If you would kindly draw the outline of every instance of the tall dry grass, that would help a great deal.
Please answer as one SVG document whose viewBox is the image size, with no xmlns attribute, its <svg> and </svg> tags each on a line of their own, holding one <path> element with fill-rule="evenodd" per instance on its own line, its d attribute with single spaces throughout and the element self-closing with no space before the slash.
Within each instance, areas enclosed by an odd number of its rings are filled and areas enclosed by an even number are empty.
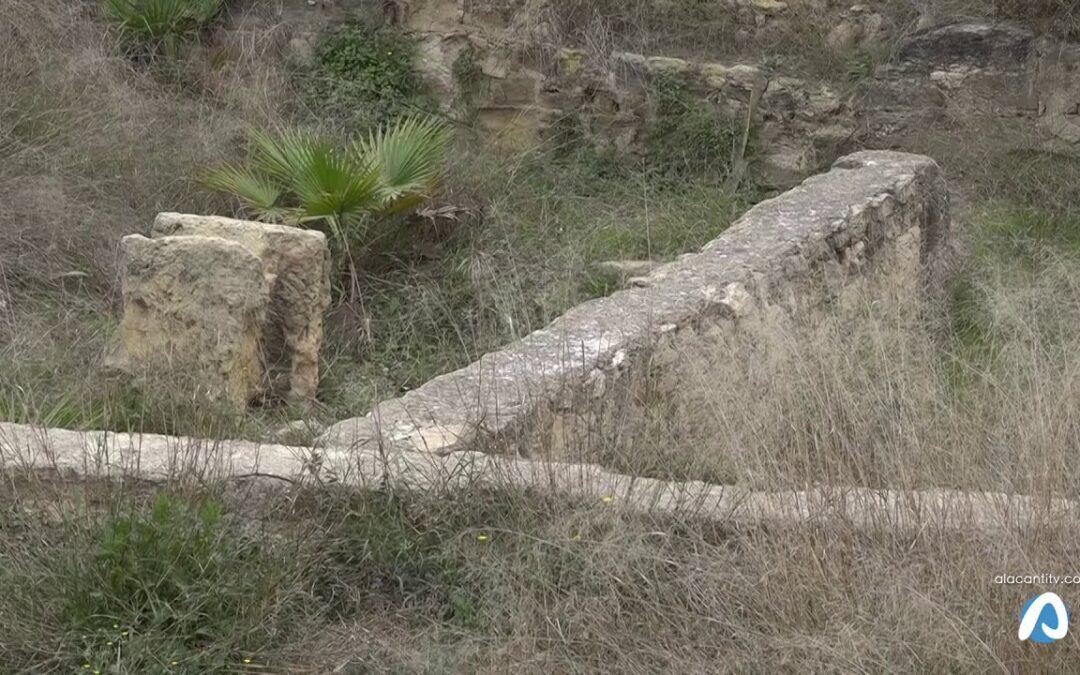
<svg viewBox="0 0 1080 675">
<path fill-rule="evenodd" d="M 869 529 L 839 520 L 817 521 L 813 512 L 803 521 L 763 529 L 697 519 L 692 509 L 666 517 L 624 511 L 615 503 L 573 501 L 532 491 L 489 489 L 414 494 L 379 491 L 345 493 L 328 486 L 268 491 L 254 484 L 179 481 L 161 486 L 15 480 L 4 483 L 0 557 L 0 657 L 13 672 L 70 672 L 88 663 L 100 672 L 502 672 L 509 668 L 531 672 L 1005 672 L 1066 669 L 1078 646 L 1073 635 L 1053 646 L 1027 645 L 1016 639 L 1017 614 L 1025 599 L 1042 590 L 1055 590 L 1074 606 L 1074 586 L 996 585 L 996 574 L 1074 574 L 1078 540 L 1068 528 L 960 532 L 942 529 L 931 518 L 902 531 Z M 192 560 L 160 557 L 193 537 L 209 537 L 217 559 L 204 575 L 195 574 L 179 599 L 169 583 L 148 586 L 149 608 L 114 593 L 135 584 L 191 573 Z M 131 551 L 146 567 L 126 564 L 117 578 L 100 576 L 114 565 L 117 528 L 132 521 L 146 537 Z M 220 504 L 224 517 L 217 525 L 191 528 L 186 516 L 152 519 L 154 491 L 167 495 L 173 514 L 196 513 L 208 503 Z M 214 597 L 213 580 L 226 581 L 232 569 L 245 569 L 245 579 Z M 208 612 L 203 634 L 184 632 L 193 612 Z M 219 622 L 236 611 L 236 622 Z"/>
<path fill-rule="evenodd" d="M 237 148 L 247 125 L 273 125 L 282 119 L 290 90 L 279 53 L 286 36 L 269 5 L 234 8 L 221 27 L 200 42 L 187 44 L 176 58 L 151 60 L 128 57 L 93 2 L 35 2 L 2 0 L 0 14 L 0 214 L 0 415 L 7 419 L 51 419 L 66 424 L 110 425 L 125 417 L 154 416 L 152 403 L 133 405 L 131 394 L 110 380 L 103 364 L 117 313 L 116 247 L 122 235 L 145 232 L 157 211 L 227 212 L 228 208 L 195 184 L 195 176 Z"/>
<path fill-rule="evenodd" d="M 274 121 L 281 105 L 283 80 L 264 51 L 280 41 L 273 26 L 244 30 L 242 17 L 231 38 L 208 47 L 193 47 L 183 65 L 197 72 L 187 77 L 162 72 L 169 64 L 137 64 L 125 56 L 97 15 L 95 3 L 33 3 L 20 0 L 3 0 L 0 31 L 5 37 L 0 52 L 0 79 L 6 95 L 2 112 L 3 196 L 4 277 L 9 287 L 41 287 L 66 272 L 85 272 L 89 283 L 107 287 L 112 283 L 113 246 L 120 235 L 144 230 L 154 212 L 167 207 L 206 210 L 212 205 L 187 177 L 227 153 L 245 123 Z M 211 99 L 191 87 L 227 94 Z M 213 60 L 198 53 L 200 49 L 215 49 Z"/>
</svg>

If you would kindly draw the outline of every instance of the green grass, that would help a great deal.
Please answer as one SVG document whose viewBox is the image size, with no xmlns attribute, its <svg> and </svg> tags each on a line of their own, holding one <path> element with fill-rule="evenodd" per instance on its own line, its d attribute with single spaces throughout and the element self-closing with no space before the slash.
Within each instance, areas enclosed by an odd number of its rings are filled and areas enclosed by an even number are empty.
<svg viewBox="0 0 1080 675">
<path fill-rule="evenodd" d="M 1067 326 L 1074 317 L 1061 315 L 1061 306 L 1052 299 L 1059 293 L 1072 293 L 1071 283 L 1061 272 L 1080 263 L 1080 214 L 1069 210 L 1050 210 L 1037 204 L 1038 192 L 1027 199 L 1020 197 L 987 205 L 977 213 L 970 236 L 970 255 L 952 285 L 947 305 L 951 330 L 958 351 L 977 362 L 989 359 L 1005 344 L 1017 340 L 1020 334 L 1034 335 L 1044 347 L 1058 343 L 1071 331 Z M 1026 304 L 1022 320 L 1014 315 L 1005 315 L 995 307 L 992 297 L 1001 288 L 1020 293 L 1039 288 L 1039 296 Z"/>
<path fill-rule="evenodd" d="M 662 75 L 652 83 L 656 109 L 656 119 L 650 130 L 650 162 L 652 170 L 671 179 L 701 176 L 728 177 L 741 157 L 737 151 L 743 140 L 743 121 L 725 116 L 715 110 L 712 105 L 692 95 L 685 78 L 679 75 Z M 746 155 L 754 154 L 751 147 Z"/>
<path fill-rule="evenodd" d="M 86 501 L 65 514 L 63 522 L 36 535 L 49 542 L 48 550 L 29 551 L 26 557 L 13 557 L 10 547 L 4 547 L 0 584 L 5 590 L 4 615 L 18 623 L 7 628 L 8 637 L 29 627 L 41 627 L 40 646 L 51 645 L 56 651 L 48 658 L 20 652 L 19 645 L 5 640 L 5 667 L 48 667 L 64 672 L 168 672 L 181 673 L 238 671 L 289 632 L 285 617 L 295 612 L 301 594 L 299 588 L 280 589 L 295 573 L 286 556 L 239 528 L 237 522 L 226 520 L 220 503 L 210 497 L 186 497 L 162 492 L 151 500 L 113 501 L 107 510 Z M 21 525 L 7 520 L 5 530 Z"/>
<path fill-rule="evenodd" d="M 215 489 L 172 489 L 153 494 L 87 486 L 81 497 L 64 501 L 58 519 L 42 523 L 16 499 L 1 512 L 0 530 L 13 537 L 0 544 L 0 619 L 0 656 L 8 669 L 43 668 L 61 672 L 141 673 L 278 672 L 289 669 L 282 647 L 302 644 L 305 629 L 359 619 L 387 609 L 423 621 L 436 620 L 457 631 L 481 631 L 507 619 L 508 609 L 499 607 L 498 579 L 486 577 L 477 569 L 496 543 L 512 541 L 497 532 L 496 524 L 532 527 L 538 515 L 528 510 L 513 516 L 514 505 L 532 502 L 534 498 L 479 491 L 446 497 L 455 509 L 436 508 L 437 502 L 412 500 L 388 491 L 298 491 L 293 506 L 282 512 L 263 504 L 275 516 L 262 527 L 253 527 L 252 512 Z M 308 654 L 292 666 L 318 661 L 320 655 Z"/>
</svg>

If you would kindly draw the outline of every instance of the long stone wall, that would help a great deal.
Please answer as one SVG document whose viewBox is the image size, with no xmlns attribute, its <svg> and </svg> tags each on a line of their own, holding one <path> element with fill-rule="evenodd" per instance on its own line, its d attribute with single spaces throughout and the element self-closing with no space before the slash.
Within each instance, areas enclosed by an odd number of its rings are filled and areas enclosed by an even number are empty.
<svg viewBox="0 0 1080 675">
<path fill-rule="evenodd" d="M 913 295 L 921 290 L 920 274 L 941 249 L 949 230 L 948 194 L 937 164 L 927 157 L 893 152 L 861 152 L 839 159 L 833 169 L 751 209 L 729 230 L 699 251 L 660 267 L 634 287 L 577 306 L 545 328 L 458 371 L 439 376 L 404 396 L 378 404 L 370 414 L 334 424 L 322 439 L 327 447 L 444 454 L 478 447 L 523 453 L 536 453 L 538 441 L 546 455 L 565 456 L 557 440 L 569 417 L 588 414 L 582 409 L 618 390 L 614 383 L 661 348 L 678 350 L 679 341 L 696 335 L 746 332 L 785 316 L 797 317 L 843 298 L 846 289 L 862 286 L 871 278 L 888 279 L 888 288 Z M 714 340 L 717 349 L 724 349 L 722 340 Z"/>
<path fill-rule="evenodd" d="M 448 489 L 483 486 L 547 491 L 616 508 L 661 515 L 685 516 L 743 526 L 795 526 L 834 519 L 859 528 L 922 531 L 928 526 L 948 530 L 1014 532 L 1017 528 L 1074 526 L 1080 519 L 1079 505 L 1073 500 L 997 493 L 944 490 L 910 491 L 820 487 L 815 489 L 766 492 L 735 486 L 688 482 L 670 482 L 615 473 L 593 465 L 556 462 L 535 462 L 471 452 L 442 456 L 416 452 L 385 453 L 331 450 L 321 455 L 305 449 L 240 441 L 211 442 L 165 436 L 36 429 L 25 425 L 0 423 L 0 471 L 31 471 L 61 480 L 130 479 L 153 481 L 184 480 L 266 480 L 277 486 L 330 484 L 354 487 L 389 486 L 404 490 Z"/>
</svg>

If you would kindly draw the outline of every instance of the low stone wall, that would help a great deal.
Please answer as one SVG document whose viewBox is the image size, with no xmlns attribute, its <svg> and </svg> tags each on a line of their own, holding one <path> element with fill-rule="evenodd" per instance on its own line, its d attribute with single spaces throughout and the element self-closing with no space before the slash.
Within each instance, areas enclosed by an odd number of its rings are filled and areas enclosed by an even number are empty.
<svg viewBox="0 0 1080 675">
<path fill-rule="evenodd" d="M 937 164 L 927 157 L 893 152 L 861 152 L 839 159 L 833 169 L 751 209 L 731 228 L 700 251 L 658 268 L 632 288 L 577 306 L 550 325 L 458 371 L 438 377 L 402 397 L 381 403 L 370 414 L 334 424 L 322 439 L 325 446 L 363 452 L 423 452 L 441 454 L 481 447 L 498 451 L 537 452 L 537 443 L 547 456 L 566 456 L 559 439 L 571 418 L 589 415 L 585 409 L 619 389 L 612 385 L 636 365 L 650 359 L 660 347 L 678 352 L 680 341 L 699 336 L 758 331 L 760 325 L 843 301 L 846 291 L 875 278 L 886 279 L 890 288 L 909 295 L 921 292 L 920 273 L 941 248 L 949 229 L 948 194 Z M 712 340 L 716 350 L 724 350 L 724 340 Z"/>
<path fill-rule="evenodd" d="M 18 424 L 0 423 L 0 470 L 14 476 L 23 471 L 58 480 L 246 480 L 271 482 L 275 487 L 328 484 L 359 488 L 388 486 L 409 491 L 487 486 L 499 489 L 540 490 L 624 510 L 721 522 L 731 526 L 797 526 L 810 522 L 819 525 L 831 519 L 863 529 L 922 532 L 928 527 L 944 530 L 1014 532 L 1019 528 L 1074 527 L 1080 520 L 1080 505 L 1071 499 L 948 490 L 907 491 L 882 489 L 820 487 L 808 490 L 756 491 L 739 486 L 666 481 L 615 473 L 593 465 L 530 461 L 466 451 L 447 456 L 408 451 L 391 454 L 335 450 L 319 453 L 306 449 L 238 441 L 211 442 L 179 437 L 40 429 Z"/>
<path fill-rule="evenodd" d="M 667 363 L 664 356 L 704 347 L 718 359 L 728 358 L 726 336 L 768 339 L 761 327 L 817 314 L 833 315 L 858 289 L 909 298 L 924 291 L 924 274 L 943 249 L 949 230 L 948 196 L 938 166 L 928 157 L 894 152 L 862 152 L 840 159 L 832 170 L 756 207 L 702 250 L 660 267 L 633 288 L 578 306 L 546 328 L 459 371 L 440 376 L 401 398 L 383 402 L 369 415 L 336 423 L 316 447 L 295 447 L 230 440 L 214 441 L 147 434 L 83 432 L 0 423 L 0 472 L 33 472 L 60 479 L 221 480 L 267 480 L 279 485 L 391 486 L 407 490 L 444 489 L 477 485 L 544 490 L 633 510 L 691 516 L 730 523 L 798 525 L 810 519 L 837 518 L 860 527 L 997 529 L 1076 519 L 1076 503 L 985 493 L 828 488 L 767 492 L 719 481 L 669 481 L 616 471 L 567 450 L 574 425 L 588 419 L 595 407 L 619 395 L 635 367 Z"/>
</svg>

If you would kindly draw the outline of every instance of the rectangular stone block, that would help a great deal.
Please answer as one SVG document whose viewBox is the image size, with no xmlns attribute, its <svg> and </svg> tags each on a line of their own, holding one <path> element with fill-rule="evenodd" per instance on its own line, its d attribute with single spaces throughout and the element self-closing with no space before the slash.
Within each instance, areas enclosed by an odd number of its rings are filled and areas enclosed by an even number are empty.
<svg viewBox="0 0 1080 675">
<path fill-rule="evenodd" d="M 159 213 L 151 230 L 151 237 L 210 236 L 232 241 L 244 247 L 261 261 L 270 299 L 269 310 L 263 328 L 261 342 L 267 378 L 266 393 L 296 401 L 314 400 L 319 382 L 319 352 L 323 337 L 323 316 L 330 303 L 330 254 L 325 235 L 319 231 L 220 217 L 170 213 Z"/>
<path fill-rule="evenodd" d="M 223 238 L 198 236 L 148 238 L 131 234 L 121 239 L 121 261 L 123 317 L 119 330 L 124 350 L 117 365 L 139 378 L 145 387 L 161 381 L 161 386 L 178 386 L 172 376 L 184 378 L 184 384 L 196 387 L 199 395 L 230 402 L 238 408 L 244 407 L 259 387 L 263 371 L 260 350 L 262 328 L 270 301 L 261 260 L 246 247 Z M 170 375 L 168 385 L 159 376 Z"/>
</svg>

